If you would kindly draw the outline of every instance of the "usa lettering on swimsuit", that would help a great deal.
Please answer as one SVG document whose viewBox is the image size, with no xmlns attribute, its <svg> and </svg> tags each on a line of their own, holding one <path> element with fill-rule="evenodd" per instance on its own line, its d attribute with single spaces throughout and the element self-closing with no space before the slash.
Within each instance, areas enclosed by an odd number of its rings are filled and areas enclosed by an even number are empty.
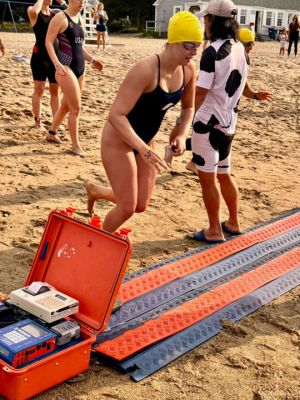
<svg viewBox="0 0 300 400">
<path fill-rule="evenodd" d="M 79 42 L 79 44 L 83 43 L 84 39 L 85 38 L 79 37 L 75 37 L 75 43 L 78 44 Z"/>
</svg>

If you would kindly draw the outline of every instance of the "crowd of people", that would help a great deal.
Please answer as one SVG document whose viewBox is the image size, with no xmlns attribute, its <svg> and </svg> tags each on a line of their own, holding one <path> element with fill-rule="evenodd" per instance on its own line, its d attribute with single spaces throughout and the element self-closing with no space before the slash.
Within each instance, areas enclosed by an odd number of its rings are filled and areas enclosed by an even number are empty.
<svg viewBox="0 0 300 400">
<path fill-rule="evenodd" d="M 232 0 L 211 0 L 203 11 L 195 15 L 187 11 L 178 12 L 169 20 L 167 43 L 162 51 L 136 63 L 127 74 L 117 93 L 101 136 L 101 157 L 110 185 L 106 188 L 86 181 L 88 212 L 93 215 L 95 202 L 100 199 L 112 202 L 114 206 L 104 218 L 103 229 L 113 233 L 134 214 L 145 211 L 149 203 L 158 173 L 168 169 L 172 158 L 181 156 L 187 148 L 192 151 L 192 159 L 186 167 L 197 174 L 209 223 L 207 228 L 189 234 L 188 238 L 209 243 L 222 243 L 225 239 L 224 233 L 231 235 L 240 235 L 238 189 L 230 170 L 231 149 L 236 129 L 239 101 L 242 95 L 259 101 L 272 100 L 272 95 L 267 91 L 253 91 L 247 81 L 250 63 L 249 52 L 254 48 L 255 36 L 252 30 L 240 27 L 236 19 L 237 9 Z M 51 126 L 46 135 L 46 141 L 63 144 L 56 132 L 68 114 L 68 127 L 72 143 L 71 150 L 74 155 L 84 156 L 85 152 L 80 145 L 78 128 L 86 60 L 98 71 L 103 70 L 103 64 L 89 53 L 84 46 L 84 32 L 80 15 L 84 5 L 83 0 L 57 1 L 61 6 L 60 10 L 50 9 L 51 0 L 39 0 L 28 8 L 28 16 L 36 38 L 31 60 L 31 66 L 34 85 L 32 108 L 35 126 L 42 129 L 41 112 L 41 102 L 46 80 L 49 80 L 50 102 L 53 117 Z M 155 148 L 155 139 L 166 112 L 180 102 L 180 115 L 171 134 L 165 158 L 160 157 Z M 288 35 L 284 29 L 280 33 L 280 55 L 284 55 L 285 44 L 289 41 L 288 56 L 293 45 L 296 56 L 300 26 L 296 15 L 289 27 Z M 103 5 L 100 1 L 93 15 L 97 33 L 97 46 L 105 48 L 106 23 L 108 17 Z M 202 53 L 198 77 L 192 60 L 205 38 L 205 48 Z M 228 220 L 220 221 L 220 204 L 222 196 L 228 208 Z M 0 38 L 0 55 L 5 55 L 5 47 Z M 60 88 L 64 94 L 60 102 L 58 93 Z M 204 33 L 199 19 L 204 18 Z"/>
</svg>

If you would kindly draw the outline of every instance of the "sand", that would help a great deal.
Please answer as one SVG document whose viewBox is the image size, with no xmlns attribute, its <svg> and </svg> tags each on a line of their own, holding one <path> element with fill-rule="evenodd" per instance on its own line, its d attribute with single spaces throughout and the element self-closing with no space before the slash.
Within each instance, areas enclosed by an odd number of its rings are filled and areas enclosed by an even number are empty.
<svg viewBox="0 0 300 400">
<path fill-rule="evenodd" d="M 7 48 L 6 56 L 0 59 L 0 147 L 1 159 L 0 232 L 0 291 L 8 292 L 23 285 L 36 251 L 50 210 L 70 206 L 78 209 L 80 218 L 86 218 L 86 196 L 83 184 L 86 179 L 105 184 L 107 180 L 100 159 L 100 137 L 102 128 L 119 85 L 127 71 L 138 59 L 160 51 L 164 41 L 120 36 L 111 37 L 112 47 L 104 54 L 89 46 L 91 52 L 103 60 L 106 69 L 100 74 L 87 65 L 80 123 L 80 137 L 82 145 L 89 155 L 83 159 L 68 153 L 70 142 L 66 128 L 60 132 L 67 144 L 56 145 L 45 142 L 43 131 L 32 129 L 31 98 L 33 86 L 29 64 L 12 60 L 17 54 L 30 58 L 34 35 L 0 33 Z M 150 399 L 182 399 L 295 400 L 300 398 L 300 364 L 299 359 L 300 309 L 298 288 L 277 299 L 234 326 L 229 326 L 218 336 L 139 383 L 132 382 L 129 377 L 102 365 L 91 366 L 84 382 L 70 384 L 65 383 L 38 396 L 39 400 Z M 279 58 L 279 43 L 256 43 L 251 58 L 252 62 L 249 83 L 257 91 L 265 89 L 273 93 L 273 102 L 265 103 L 245 99 L 241 100 L 237 133 L 233 146 L 233 172 L 240 189 L 240 221 L 243 229 L 268 220 L 280 213 L 299 206 L 300 57 Z M 185 169 L 188 153 L 174 161 L 174 174 L 166 173 L 159 176 L 154 194 L 147 211 L 132 218 L 127 225 L 134 229 L 130 235 L 134 250 L 128 268 L 129 273 L 200 246 L 184 238 L 187 231 L 207 227 L 207 219 L 196 177 Z M 178 108 L 168 112 L 157 139 L 158 150 L 161 155 L 178 112 Z M 51 117 L 47 91 L 43 100 L 42 120 L 49 127 Z M 112 205 L 100 201 L 96 206 L 96 213 L 103 217 Z M 222 203 L 221 218 L 226 219 L 226 209 Z M 198 66 L 199 56 L 194 60 Z"/>
</svg>

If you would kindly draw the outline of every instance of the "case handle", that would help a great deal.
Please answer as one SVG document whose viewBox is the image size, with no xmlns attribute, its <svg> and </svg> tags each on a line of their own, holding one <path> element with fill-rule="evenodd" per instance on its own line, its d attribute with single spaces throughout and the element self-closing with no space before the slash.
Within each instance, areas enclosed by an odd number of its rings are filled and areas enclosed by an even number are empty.
<svg viewBox="0 0 300 400">
<path fill-rule="evenodd" d="M 114 235 L 128 241 L 129 239 L 128 234 L 133 230 L 130 228 L 123 227 L 119 229 L 119 231 L 114 232 Z"/>
<path fill-rule="evenodd" d="M 90 220 L 89 224 L 92 226 L 93 226 L 99 229 L 102 229 L 102 223 L 101 219 L 98 215 L 94 215 Z"/>
</svg>

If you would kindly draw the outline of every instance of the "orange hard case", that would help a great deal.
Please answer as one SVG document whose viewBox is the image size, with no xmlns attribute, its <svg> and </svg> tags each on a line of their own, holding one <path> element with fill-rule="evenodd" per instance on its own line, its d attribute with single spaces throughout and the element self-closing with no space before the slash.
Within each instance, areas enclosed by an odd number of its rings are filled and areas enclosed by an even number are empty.
<svg viewBox="0 0 300 400">
<path fill-rule="evenodd" d="M 0 359 L 0 394 L 9 400 L 26 400 L 88 369 L 91 350 L 97 334 L 105 329 L 112 311 L 122 279 L 128 263 L 132 248 L 125 234 L 113 235 L 73 218 L 73 209 L 67 209 L 67 211 L 54 211 L 50 213 L 48 221 L 26 283 L 28 285 L 34 281 L 43 281 L 50 284 L 60 291 L 74 298 L 79 300 L 79 313 L 72 316 L 81 326 L 81 333 L 82 341 L 72 346 L 48 356 L 21 368 L 15 368 Z"/>
</svg>

